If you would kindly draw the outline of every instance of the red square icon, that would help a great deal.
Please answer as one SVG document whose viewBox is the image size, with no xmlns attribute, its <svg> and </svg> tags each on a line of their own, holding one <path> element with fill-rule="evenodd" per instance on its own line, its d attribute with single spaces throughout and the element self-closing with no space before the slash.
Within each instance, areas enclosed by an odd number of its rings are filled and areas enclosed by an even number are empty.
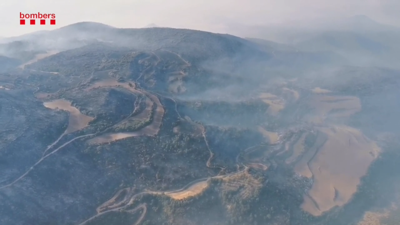
<svg viewBox="0 0 400 225">
<path fill-rule="evenodd" d="M 35 20 L 30 20 L 30 25 L 35 25 Z"/>
<path fill-rule="evenodd" d="M 41 21 L 40 19 L 40 24 L 43 25 L 47 24 L 46 23 L 46 20 L 42 19 Z"/>
<path fill-rule="evenodd" d="M 20 20 L 20 25 L 25 25 L 25 20 L 21 19 L 23 20 Z"/>
<path fill-rule="evenodd" d="M 55 25 L 56 24 L 56 20 L 52 19 L 51 21 L 50 19 L 50 25 Z"/>
</svg>

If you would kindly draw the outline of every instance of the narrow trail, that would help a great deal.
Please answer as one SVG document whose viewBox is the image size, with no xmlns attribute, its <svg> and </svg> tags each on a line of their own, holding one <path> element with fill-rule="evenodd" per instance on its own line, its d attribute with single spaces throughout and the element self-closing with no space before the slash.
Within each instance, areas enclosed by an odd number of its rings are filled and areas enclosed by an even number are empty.
<svg viewBox="0 0 400 225">
<path fill-rule="evenodd" d="M 236 161 L 237 165 L 239 163 L 239 159 L 243 151 L 243 153 L 245 153 L 249 151 L 254 148 L 259 147 L 266 146 L 268 145 L 264 145 L 260 144 L 262 145 L 257 145 L 251 146 L 240 152 L 239 153 L 236 157 Z"/>
<path fill-rule="evenodd" d="M 225 168 L 220 166 L 211 165 L 211 161 L 213 160 L 215 154 L 212 151 L 209 145 L 206 135 L 206 128 L 202 125 L 201 124 L 202 128 L 202 135 L 207 148 L 210 154 L 210 156 L 207 161 L 206 163 L 206 167 L 212 169 L 220 169 L 220 172 L 224 170 L 225 170 Z"/>
<path fill-rule="evenodd" d="M 67 134 L 66 129 L 59 137 L 59 138 L 47 147 L 43 153 L 42 156 L 46 156 L 45 155 L 47 152 L 49 150 L 55 145 Z"/>
<path fill-rule="evenodd" d="M 188 67 L 192 65 L 180 55 L 177 53 L 169 50 L 163 49 L 160 50 L 165 51 L 171 53 L 175 55 L 180 59 L 187 65 L 185 66 L 189 66 Z"/>
<path fill-rule="evenodd" d="M 212 177 L 205 177 L 207 178 L 202 178 L 194 180 L 187 184 L 182 188 L 169 191 L 161 191 L 157 192 L 149 191 L 145 191 L 135 194 L 131 196 L 132 189 L 127 189 L 121 190 L 114 196 L 109 200 L 101 205 L 97 208 L 97 214 L 93 216 L 78 225 L 83 225 L 97 218 L 110 212 L 117 212 L 115 211 L 133 213 L 140 209 L 144 209 L 140 217 L 133 225 L 137 225 L 141 223 L 144 218 L 147 211 L 147 207 L 146 203 L 143 203 L 131 210 L 124 210 L 128 207 L 132 205 L 137 197 L 148 194 L 165 193 L 172 193 L 184 191 L 194 184 L 199 182 L 206 181 Z M 125 190 L 127 190 L 127 193 L 121 201 L 115 203 L 115 199 Z M 103 211 L 99 209 L 100 208 L 109 208 Z"/>
<path fill-rule="evenodd" d="M 13 185 L 22 179 L 26 176 L 37 166 L 47 158 L 52 155 L 54 154 L 69 144 L 75 141 L 76 140 L 86 137 L 92 136 L 96 134 L 86 134 L 88 135 L 83 135 L 76 137 L 73 139 L 65 143 L 48 154 L 43 156 L 27 171 L 19 177 L 12 182 L 6 185 L 0 187 L 0 189 L 3 189 L 9 187 Z"/>
<path fill-rule="evenodd" d="M 126 205 L 112 209 L 99 213 L 81 223 L 78 225 L 82 225 L 87 224 L 87 223 L 92 221 L 97 218 L 110 212 L 114 212 L 118 211 L 121 212 L 125 212 L 133 214 L 134 213 L 140 209 L 143 209 L 143 211 L 140 217 L 133 225 L 137 225 L 141 223 L 145 216 L 147 212 L 147 206 L 144 202 L 133 209 L 129 210 L 123 210 L 126 208 L 130 206 L 131 205 Z"/>
<path fill-rule="evenodd" d="M 162 94 L 164 93 L 162 93 L 153 91 L 152 93 L 157 96 L 158 96 L 159 100 L 161 98 L 165 98 L 169 99 L 174 102 L 175 106 L 174 109 L 179 119 L 181 120 L 183 119 L 178 110 L 178 104 L 174 98 L 172 97 L 167 96 L 167 93 Z"/>
</svg>

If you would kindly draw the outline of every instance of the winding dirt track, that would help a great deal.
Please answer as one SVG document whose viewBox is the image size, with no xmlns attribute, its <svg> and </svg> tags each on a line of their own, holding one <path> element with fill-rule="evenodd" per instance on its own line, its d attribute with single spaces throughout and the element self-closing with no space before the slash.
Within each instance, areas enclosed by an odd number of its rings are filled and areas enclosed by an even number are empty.
<svg viewBox="0 0 400 225">
<path fill-rule="evenodd" d="M 133 214 L 134 213 L 141 209 L 143 210 L 143 211 L 140 217 L 133 225 L 138 225 L 141 223 L 145 216 L 147 212 L 147 205 L 144 203 L 139 205 L 133 209 L 129 210 L 124 210 L 130 205 L 127 205 L 102 212 L 90 218 L 79 224 L 79 225 L 83 225 L 88 223 L 101 216 L 106 214 L 106 213 L 119 211 L 120 212 L 125 212 Z"/>
</svg>

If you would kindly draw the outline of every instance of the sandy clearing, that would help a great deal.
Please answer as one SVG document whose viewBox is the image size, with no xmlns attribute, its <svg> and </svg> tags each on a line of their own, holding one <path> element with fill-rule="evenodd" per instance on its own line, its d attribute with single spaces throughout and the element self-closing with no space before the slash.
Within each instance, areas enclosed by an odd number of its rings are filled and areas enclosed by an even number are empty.
<svg viewBox="0 0 400 225">
<path fill-rule="evenodd" d="M 370 212 L 368 212 L 364 214 L 362 221 L 361 221 L 356 225 L 383 225 L 385 224 L 381 224 L 381 220 L 388 217 L 389 213 L 388 212 L 384 213 Z"/>
<path fill-rule="evenodd" d="M 174 199 L 175 200 L 183 200 L 189 198 L 194 197 L 201 194 L 202 193 L 209 187 L 209 183 L 207 179 L 206 181 L 202 181 L 194 184 L 190 186 L 186 189 L 181 191 L 175 192 L 165 192 L 164 194 Z"/>
<path fill-rule="evenodd" d="M 322 123 L 328 118 L 347 118 L 356 113 L 360 111 L 362 107 L 359 97 L 349 96 L 316 96 L 310 100 L 310 105 L 315 108 L 316 114 L 311 117 L 311 121 L 315 123 Z"/>
<path fill-rule="evenodd" d="M 269 114 L 273 115 L 277 115 L 280 111 L 284 109 L 285 105 L 285 103 L 282 99 L 275 95 L 268 93 L 261 93 L 259 96 L 260 99 L 264 102 L 269 105 L 268 112 Z"/>
<path fill-rule="evenodd" d="M 71 102 L 63 99 L 59 99 L 52 101 L 43 103 L 45 107 L 52 109 L 58 109 L 68 111 L 70 114 L 69 119 L 69 123 L 67 128 L 66 131 L 67 134 L 70 133 L 80 130 L 88 126 L 89 122 L 91 122 L 94 118 L 83 114 L 75 107 L 71 105 Z"/>
<path fill-rule="evenodd" d="M 275 144 L 279 142 L 279 137 L 278 133 L 274 132 L 272 132 L 268 131 L 261 127 L 258 127 L 258 131 L 266 138 L 268 139 L 271 144 Z"/>
<path fill-rule="evenodd" d="M 222 178 L 223 183 L 222 184 L 222 192 L 225 193 L 234 193 L 239 195 L 242 200 L 248 199 L 255 196 L 259 193 L 260 189 L 262 186 L 261 182 L 253 177 L 251 174 L 249 174 L 247 170 L 245 170 L 229 175 L 228 175 Z"/>
<path fill-rule="evenodd" d="M 362 219 L 357 225 L 382 225 L 386 225 L 386 223 L 384 224 L 381 222 L 383 219 L 387 219 L 393 211 L 398 210 L 397 201 L 395 200 L 396 203 L 391 203 L 393 204 L 389 207 L 379 211 L 367 211 L 364 215 Z"/>
<path fill-rule="evenodd" d="M 285 87 L 286 88 L 283 88 L 284 91 L 289 92 L 291 93 L 295 101 L 296 101 L 300 98 L 300 94 L 296 91 Z"/>
<path fill-rule="evenodd" d="M 122 140 L 127 138 L 140 136 L 142 134 L 139 132 L 122 132 L 118 133 L 114 133 L 106 134 L 88 140 L 88 144 L 93 145 L 99 145 L 113 142 L 118 140 Z"/>
<path fill-rule="evenodd" d="M 318 94 L 331 93 L 331 91 L 326 89 L 323 89 L 319 87 L 315 87 L 317 88 L 312 89 L 312 92 Z"/>
<path fill-rule="evenodd" d="M 376 144 L 364 136 L 360 131 L 350 127 L 342 126 L 336 126 L 328 128 L 319 128 L 320 132 L 324 133 L 328 138 L 321 148 L 309 162 L 309 170 L 311 171 L 314 182 L 307 196 L 304 197 L 304 201 L 302 205 L 303 209 L 316 217 L 336 206 L 342 206 L 348 202 L 357 190 L 361 178 L 365 176 L 370 165 L 378 156 L 380 149 Z"/>
</svg>

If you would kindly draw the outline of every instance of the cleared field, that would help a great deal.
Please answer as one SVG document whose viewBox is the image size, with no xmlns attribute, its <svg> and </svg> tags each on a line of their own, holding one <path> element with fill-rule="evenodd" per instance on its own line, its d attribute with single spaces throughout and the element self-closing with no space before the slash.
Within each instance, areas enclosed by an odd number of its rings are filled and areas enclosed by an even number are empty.
<svg viewBox="0 0 400 225">
<path fill-rule="evenodd" d="M 319 128 L 319 131 L 326 135 L 327 139 L 321 147 L 317 151 L 314 157 L 310 158 L 307 164 L 310 170 L 306 173 L 306 177 L 312 177 L 314 181 L 312 188 L 304 198 L 303 209 L 313 215 L 318 216 L 336 206 L 342 206 L 348 202 L 356 191 L 362 177 L 365 176 L 370 165 L 378 156 L 380 149 L 376 144 L 363 135 L 360 131 L 350 127 L 342 126 L 327 127 Z M 305 172 L 300 170 L 300 174 Z"/>
<path fill-rule="evenodd" d="M 190 186 L 186 189 L 180 191 L 174 192 L 165 192 L 164 194 L 174 199 L 175 200 L 182 200 L 193 197 L 199 195 L 205 191 L 209 186 L 209 183 L 207 179 L 206 181 L 202 181 L 194 184 Z"/>
<path fill-rule="evenodd" d="M 71 106 L 71 102 L 63 99 L 52 101 L 43 103 L 45 107 L 52 109 L 58 109 L 68 111 L 70 114 L 69 119 L 69 123 L 66 132 L 67 134 L 70 133 L 80 130 L 88 126 L 89 122 L 93 120 L 94 118 L 83 114 L 75 107 Z"/>
<path fill-rule="evenodd" d="M 262 186 L 261 182 L 255 178 L 245 170 L 245 171 L 238 172 L 224 177 L 222 179 L 223 183 L 222 184 L 222 189 L 221 191 L 226 194 L 230 193 L 233 194 L 237 195 L 243 200 L 251 198 L 258 195 L 259 192 Z"/>
<path fill-rule="evenodd" d="M 285 103 L 282 99 L 275 95 L 268 93 L 261 93 L 259 96 L 260 99 L 264 102 L 269 105 L 268 112 L 269 113 L 272 115 L 276 115 L 282 110 L 285 108 Z"/>
<path fill-rule="evenodd" d="M 316 113 L 311 117 L 311 121 L 317 123 L 323 123 L 328 117 L 332 119 L 333 118 L 347 118 L 352 115 L 360 111 L 362 106 L 359 98 L 352 96 L 315 96 L 312 98 L 310 103 L 313 108 L 315 108 Z"/>
<path fill-rule="evenodd" d="M 268 131 L 261 127 L 258 127 L 258 131 L 266 138 L 270 141 L 271 144 L 275 144 L 279 142 L 279 137 L 278 133 L 274 132 L 272 132 Z"/>
<path fill-rule="evenodd" d="M 119 140 L 125 139 L 127 138 L 141 136 L 141 133 L 139 132 L 120 132 L 122 133 L 117 133 L 105 134 L 91 139 L 86 142 L 91 145 L 97 145 L 109 143 Z"/>
<path fill-rule="evenodd" d="M 383 218 L 387 218 L 389 213 L 385 212 L 387 213 L 368 212 L 364 214 L 363 220 L 358 223 L 357 225 L 385 225 L 381 223 L 381 221 Z"/>
<path fill-rule="evenodd" d="M 325 89 L 323 89 L 319 87 L 315 87 L 317 88 L 312 89 L 312 92 L 318 94 L 330 93 L 332 91 Z"/>
</svg>

